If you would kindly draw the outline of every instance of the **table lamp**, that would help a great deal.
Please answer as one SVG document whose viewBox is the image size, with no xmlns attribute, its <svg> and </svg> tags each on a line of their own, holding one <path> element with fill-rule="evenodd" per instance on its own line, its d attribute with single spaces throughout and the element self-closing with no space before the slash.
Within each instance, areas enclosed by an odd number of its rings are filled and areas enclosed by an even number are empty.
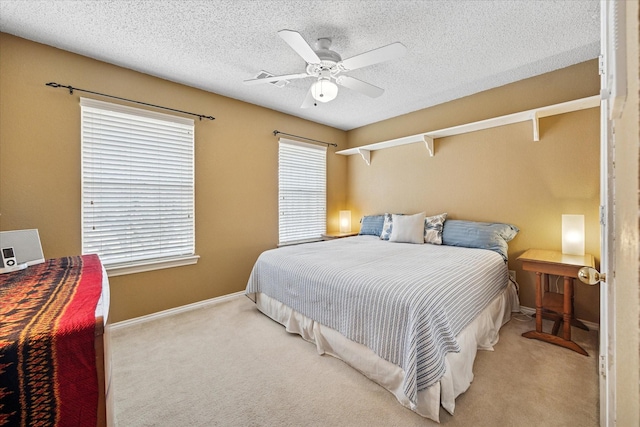
<svg viewBox="0 0 640 427">
<path fill-rule="evenodd" d="M 585 252 L 585 248 L 584 215 L 572 215 L 562 214 L 562 254 L 584 256 Z"/>
<path fill-rule="evenodd" d="M 339 214 L 339 218 L 340 230 L 341 233 L 346 233 L 351 232 L 351 211 L 349 210 L 341 210 Z"/>
</svg>

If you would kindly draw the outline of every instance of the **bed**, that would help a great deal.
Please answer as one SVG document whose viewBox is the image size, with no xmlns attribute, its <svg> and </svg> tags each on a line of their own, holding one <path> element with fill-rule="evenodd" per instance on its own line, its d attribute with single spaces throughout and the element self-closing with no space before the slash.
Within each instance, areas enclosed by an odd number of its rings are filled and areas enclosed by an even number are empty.
<svg viewBox="0 0 640 427">
<path fill-rule="evenodd" d="M 388 215 L 381 230 L 376 226 L 370 234 L 307 244 L 281 247 L 263 252 L 254 265 L 245 291 L 260 311 L 317 346 L 318 352 L 338 357 L 392 393 L 402 405 L 427 418 L 438 421 L 441 406 L 453 415 L 456 397 L 467 390 L 473 379 L 472 368 L 477 349 L 490 349 L 497 342 L 499 328 L 510 319 L 511 312 L 519 310 L 517 292 L 508 275 L 506 244 L 518 231 L 516 227 L 505 224 L 442 220 L 439 229 L 429 236 L 428 218 L 421 216 L 424 227 L 419 231 L 425 240 L 397 236 L 407 218 Z M 393 217 L 396 225 L 396 234 L 388 226 Z M 360 233 L 367 229 L 364 223 Z"/>
</svg>

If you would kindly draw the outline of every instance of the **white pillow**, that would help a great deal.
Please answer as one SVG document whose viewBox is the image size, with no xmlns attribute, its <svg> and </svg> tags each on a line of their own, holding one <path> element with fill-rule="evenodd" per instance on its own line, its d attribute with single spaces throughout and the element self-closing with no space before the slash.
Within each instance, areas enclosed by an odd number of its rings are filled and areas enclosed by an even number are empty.
<svg viewBox="0 0 640 427">
<path fill-rule="evenodd" d="M 414 215 L 392 215 L 392 223 L 393 225 L 389 241 L 420 244 L 424 244 L 425 211 Z"/>
</svg>

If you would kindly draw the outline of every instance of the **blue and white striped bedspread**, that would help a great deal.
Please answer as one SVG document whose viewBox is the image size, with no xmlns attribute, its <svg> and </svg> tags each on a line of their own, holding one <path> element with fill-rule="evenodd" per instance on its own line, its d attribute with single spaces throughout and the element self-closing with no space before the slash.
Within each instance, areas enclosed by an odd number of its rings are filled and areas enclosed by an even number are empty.
<svg viewBox="0 0 640 427">
<path fill-rule="evenodd" d="M 418 392 L 436 383 L 445 372 L 445 357 L 448 352 L 456 352 L 460 350 L 455 338 L 508 284 L 508 269 L 502 257 L 494 251 L 425 244 L 421 245 L 383 241 L 373 236 L 359 236 L 268 250 L 260 255 L 254 266 L 246 288 L 246 294 L 264 293 L 323 325 L 333 328 L 351 340 L 366 346 L 382 358 L 401 367 L 405 372 L 404 393 L 415 404 Z"/>
</svg>

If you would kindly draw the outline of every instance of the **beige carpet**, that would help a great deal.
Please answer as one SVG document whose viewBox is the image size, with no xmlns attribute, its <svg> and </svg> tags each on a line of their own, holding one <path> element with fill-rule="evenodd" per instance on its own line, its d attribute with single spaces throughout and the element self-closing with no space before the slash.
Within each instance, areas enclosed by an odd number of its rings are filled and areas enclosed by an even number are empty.
<svg viewBox="0 0 640 427">
<path fill-rule="evenodd" d="M 339 360 L 329 356 L 318 356 L 314 345 L 286 332 L 283 327 L 257 311 L 252 302 L 242 295 L 217 304 L 168 317 L 114 330 L 112 334 L 112 391 L 115 402 L 115 422 L 119 427 L 150 426 L 431 426 L 438 425 L 401 406 L 394 396 Z M 534 321 L 520 316 L 524 321 L 512 320 L 502 328 L 500 340 L 493 352 L 479 351 L 474 368 L 475 378 L 469 390 L 458 398 L 454 417 L 441 409 L 441 424 L 453 426 L 598 426 L 597 332 L 585 332 L 573 327 L 574 339 L 590 353 L 587 357 L 557 346 L 521 337 L 520 333 L 534 328 Z"/>
</svg>

